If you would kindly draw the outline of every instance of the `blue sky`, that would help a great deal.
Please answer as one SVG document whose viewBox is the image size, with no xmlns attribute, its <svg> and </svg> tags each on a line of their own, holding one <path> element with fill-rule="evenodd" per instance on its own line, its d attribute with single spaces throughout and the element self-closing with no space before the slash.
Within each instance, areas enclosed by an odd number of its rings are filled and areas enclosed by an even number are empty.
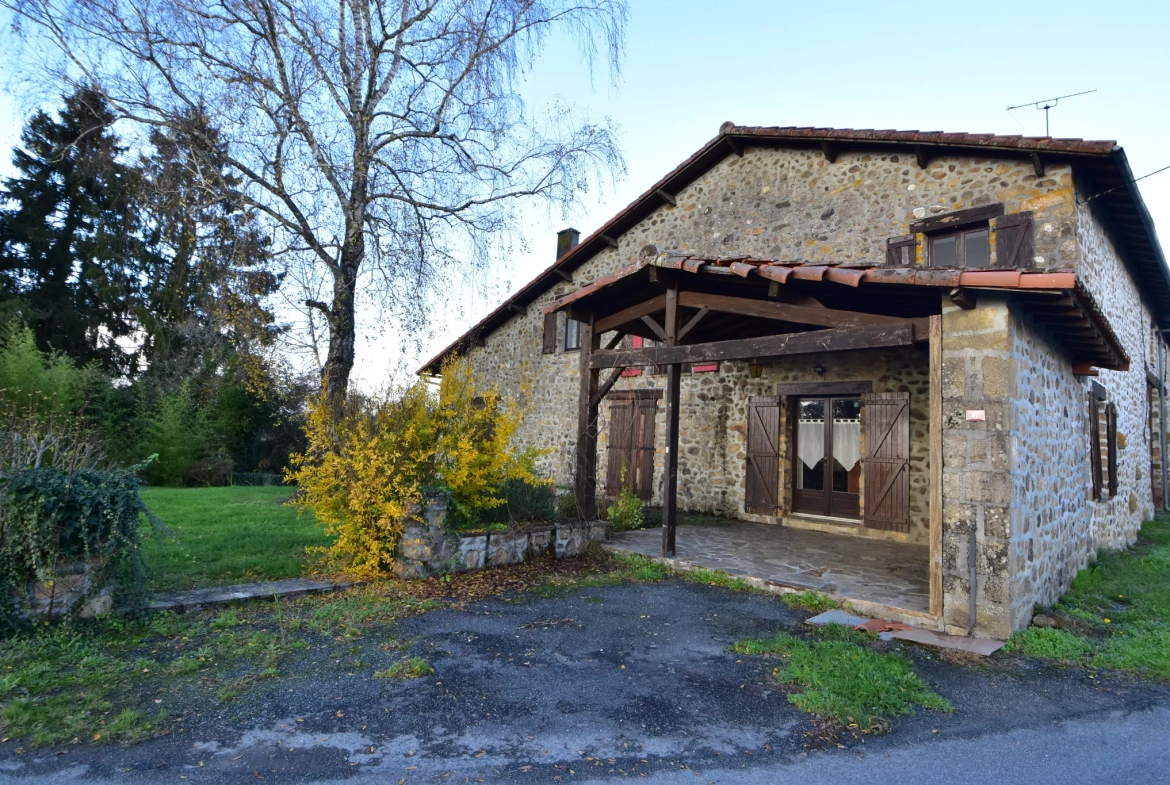
<svg viewBox="0 0 1170 785">
<path fill-rule="evenodd" d="M 710 138 L 727 119 L 743 125 L 795 125 L 1044 134 L 1044 113 L 1030 108 L 1006 112 L 1009 105 L 1095 88 L 1098 92 L 1062 102 L 1051 114 L 1052 135 L 1116 140 L 1125 148 L 1137 176 L 1170 164 L 1170 4 L 1146 2 L 889 3 L 885 2 L 788 3 L 741 0 L 632 0 L 622 78 L 612 87 L 603 68 L 590 78 L 571 39 L 553 39 L 523 89 L 534 110 L 554 100 L 569 101 L 594 116 L 608 116 L 618 124 L 629 171 L 622 182 L 586 197 L 586 206 L 567 221 L 587 235 Z M 541 209 L 531 211 L 526 230 L 530 251 L 500 260 L 491 274 L 502 283 L 489 298 L 467 290 L 451 293 L 452 308 L 438 322 L 426 350 L 440 348 L 553 260 L 554 232 L 567 222 Z M 374 386 L 396 351 L 393 333 L 369 334 L 359 347 L 360 384 Z M 1163 238 L 1170 238 L 1170 170 L 1139 184 Z M 0 111 L 10 122 L 0 124 L 0 144 L 10 147 L 19 131 L 14 103 L 5 95 Z"/>
</svg>

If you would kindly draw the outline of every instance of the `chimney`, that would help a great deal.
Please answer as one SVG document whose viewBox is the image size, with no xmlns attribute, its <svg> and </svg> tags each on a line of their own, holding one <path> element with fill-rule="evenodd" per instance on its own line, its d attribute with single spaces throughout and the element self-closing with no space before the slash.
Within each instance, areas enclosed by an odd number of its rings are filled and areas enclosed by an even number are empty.
<svg viewBox="0 0 1170 785">
<path fill-rule="evenodd" d="M 578 245 L 580 234 L 578 230 L 571 228 L 567 228 L 557 233 L 557 246 L 556 259 L 558 260 Z"/>
</svg>

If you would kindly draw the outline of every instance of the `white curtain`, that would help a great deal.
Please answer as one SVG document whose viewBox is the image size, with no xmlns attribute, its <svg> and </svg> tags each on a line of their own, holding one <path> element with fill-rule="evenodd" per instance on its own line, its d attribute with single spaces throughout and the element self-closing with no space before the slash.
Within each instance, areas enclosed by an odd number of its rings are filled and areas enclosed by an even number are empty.
<svg viewBox="0 0 1170 785">
<path fill-rule="evenodd" d="M 799 458 L 808 468 L 812 469 L 824 458 L 824 420 L 800 419 L 798 423 L 798 433 L 797 437 Z"/>
<path fill-rule="evenodd" d="M 860 419 L 833 419 L 833 456 L 844 468 L 847 472 L 852 470 L 860 458 Z"/>
</svg>

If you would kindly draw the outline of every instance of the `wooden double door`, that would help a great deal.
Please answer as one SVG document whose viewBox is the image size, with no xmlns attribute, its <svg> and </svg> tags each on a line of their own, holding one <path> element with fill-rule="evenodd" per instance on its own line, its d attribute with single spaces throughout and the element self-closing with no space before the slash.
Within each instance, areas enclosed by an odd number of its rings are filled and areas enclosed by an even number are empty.
<svg viewBox="0 0 1170 785">
<path fill-rule="evenodd" d="M 786 410 L 791 497 L 790 512 L 854 519 L 861 517 L 864 490 L 864 526 L 902 532 L 909 531 L 910 410 L 907 392 L 840 395 L 800 395 L 750 398 L 747 407 L 745 511 L 773 516 L 782 512 L 780 488 L 782 411 Z"/>
<path fill-rule="evenodd" d="M 605 490 L 607 496 L 616 497 L 624 486 L 631 488 L 644 500 L 650 500 L 653 496 L 655 440 L 655 420 L 659 391 L 655 390 L 612 392 L 609 413 L 607 463 Z"/>
</svg>

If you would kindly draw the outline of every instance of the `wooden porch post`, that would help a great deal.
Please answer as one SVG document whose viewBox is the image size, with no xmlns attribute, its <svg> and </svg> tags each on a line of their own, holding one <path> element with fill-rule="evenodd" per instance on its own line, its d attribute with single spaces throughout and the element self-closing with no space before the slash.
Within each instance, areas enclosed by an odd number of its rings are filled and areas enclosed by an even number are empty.
<svg viewBox="0 0 1170 785">
<path fill-rule="evenodd" d="M 594 328 L 593 313 L 583 320 L 580 356 L 580 382 L 575 483 L 575 494 L 579 513 L 585 520 L 593 520 L 597 518 L 596 480 L 599 397 L 599 369 L 590 368 L 591 357 L 600 347 L 600 335 Z"/>
<path fill-rule="evenodd" d="M 943 611 L 942 561 L 943 531 L 943 436 L 942 367 L 943 359 L 942 336 L 942 315 L 929 316 L 929 538 L 929 576 L 930 614 L 941 618 Z"/>
<path fill-rule="evenodd" d="M 663 495 L 663 530 L 662 553 L 664 557 L 674 557 L 677 516 L 677 480 L 678 458 L 679 416 L 681 373 L 681 364 L 676 362 L 667 365 L 666 392 L 665 473 Z M 678 317 L 679 295 L 677 281 L 670 281 L 666 292 L 665 329 L 665 346 L 676 346 L 678 342 Z"/>
</svg>

